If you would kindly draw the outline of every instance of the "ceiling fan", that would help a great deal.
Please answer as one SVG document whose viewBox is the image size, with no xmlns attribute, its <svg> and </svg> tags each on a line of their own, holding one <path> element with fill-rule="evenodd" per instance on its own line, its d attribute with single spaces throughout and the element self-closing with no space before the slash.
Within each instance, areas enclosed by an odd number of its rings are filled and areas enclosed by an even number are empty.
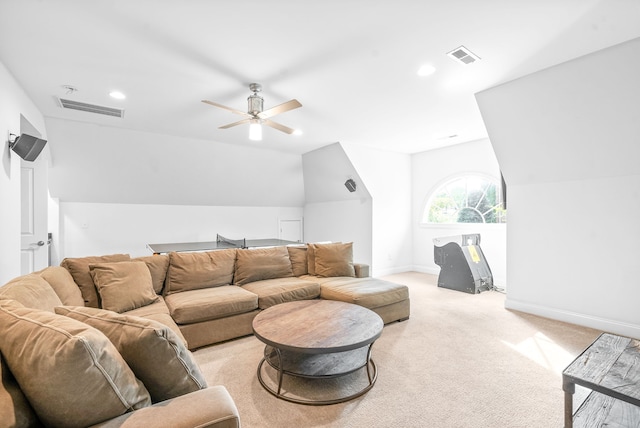
<svg viewBox="0 0 640 428">
<path fill-rule="evenodd" d="M 232 108 L 207 100 L 202 100 L 202 102 L 231 112 L 245 117 L 245 119 L 225 125 L 219 127 L 219 129 L 226 129 L 243 124 L 250 124 L 250 133 L 249 138 L 253 140 L 261 140 L 262 136 L 261 125 L 265 125 L 286 133 L 291 135 L 295 130 L 269 119 L 276 115 L 301 107 L 301 103 L 294 99 L 263 111 L 263 98 L 257 93 L 262 90 L 262 86 L 257 83 L 251 83 L 248 88 L 254 93 L 247 98 L 249 111 L 245 112 Z"/>
</svg>

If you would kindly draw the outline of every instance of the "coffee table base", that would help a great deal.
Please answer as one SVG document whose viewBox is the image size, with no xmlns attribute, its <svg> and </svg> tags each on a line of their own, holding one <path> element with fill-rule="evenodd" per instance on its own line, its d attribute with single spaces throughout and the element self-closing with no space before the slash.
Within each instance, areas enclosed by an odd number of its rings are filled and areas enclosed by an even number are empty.
<svg viewBox="0 0 640 428">
<path fill-rule="evenodd" d="M 341 403 L 354 399 L 363 395 L 373 387 L 377 379 L 377 367 L 371 356 L 371 346 L 337 354 L 310 354 L 285 351 L 269 346 L 265 347 L 264 356 L 257 367 L 257 377 L 264 389 L 279 399 L 299 404 L 321 406 Z M 352 394 L 334 399 L 318 400 L 304 399 L 288 396 L 281 391 L 285 375 L 313 379 L 331 379 L 345 376 L 366 368 L 368 383 L 365 387 Z M 270 386 L 263 378 L 262 369 L 265 362 L 277 372 L 277 379 L 278 385 L 277 389 Z M 363 359 L 358 357 L 364 357 L 364 364 Z M 355 362 L 359 359 L 359 363 Z"/>
</svg>

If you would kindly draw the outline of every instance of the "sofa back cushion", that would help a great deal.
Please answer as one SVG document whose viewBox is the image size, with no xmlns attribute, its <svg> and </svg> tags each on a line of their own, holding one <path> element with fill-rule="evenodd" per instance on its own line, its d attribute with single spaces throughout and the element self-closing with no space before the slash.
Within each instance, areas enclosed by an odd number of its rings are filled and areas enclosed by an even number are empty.
<svg viewBox="0 0 640 428">
<path fill-rule="evenodd" d="M 36 273 L 46 280 L 54 290 L 60 299 L 63 305 L 82 306 L 85 304 L 80 290 L 69 271 L 61 266 L 51 266 Z"/>
<path fill-rule="evenodd" d="M 56 313 L 81 321 L 99 330 L 107 336 L 123 357 L 138 379 L 142 381 L 149 392 L 154 403 L 180 396 L 207 387 L 206 381 L 192 355 L 183 342 L 170 328 L 155 321 L 135 316 L 119 314 L 110 311 L 83 307 L 57 307 Z"/>
<path fill-rule="evenodd" d="M 236 256 L 236 249 L 227 249 L 204 252 L 171 252 L 169 255 L 169 265 L 165 282 L 165 287 L 164 294 L 167 295 L 177 292 L 228 285 L 233 283 L 233 279 Z"/>
<path fill-rule="evenodd" d="M 0 301 L 0 350 L 17 381 L 41 421 L 48 426 L 85 427 L 151 404 L 150 396 L 143 384 L 135 376 L 109 339 L 96 329 L 76 320 L 44 311 L 27 308 L 13 301 Z"/>
<path fill-rule="evenodd" d="M 241 249 L 237 250 L 237 257 L 235 267 L 234 284 L 241 285 L 257 281 L 269 279 L 280 278 L 293 277 L 293 273 L 288 251 L 285 246 L 276 247 Z"/>
<path fill-rule="evenodd" d="M 100 296 L 102 308 L 121 313 L 151 304 L 159 299 L 153 288 L 151 273 L 145 263 L 132 261 L 122 261 L 124 262 L 89 264 L 91 276 Z"/>
<path fill-rule="evenodd" d="M 7 300 L 14 300 L 27 307 L 52 312 L 56 306 L 62 305 L 60 298 L 46 280 L 36 273 L 33 273 L 15 278 L 0 288 L 0 299 Z"/>
<path fill-rule="evenodd" d="M 315 260 L 315 275 L 322 277 L 355 277 L 355 271 L 353 263 L 353 256 L 352 243 L 332 243 L 328 244 L 314 244 Z"/>
<path fill-rule="evenodd" d="M 296 245 L 292 246 L 287 246 L 287 248 L 292 267 L 293 275 L 297 277 L 309 274 L 308 273 L 308 264 L 307 245 Z"/>
<path fill-rule="evenodd" d="M 129 254 L 113 254 L 115 255 L 93 256 L 78 258 L 66 258 L 61 262 L 61 266 L 65 268 L 70 272 L 79 288 L 83 297 L 85 306 L 100 308 L 100 304 L 99 297 L 91 276 L 89 266 L 91 264 L 125 261 L 130 260 Z"/>
<path fill-rule="evenodd" d="M 8 427 L 17 428 L 37 427 L 41 425 L 34 411 L 5 362 L 1 354 L 0 357 L 0 425 Z"/>
<path fill-rule="evenodd" d="M 161 294 L 163 289 L 169 263 L 169 256 L 165 254 L 156 255 L 132 258 L 131 261 L 141 261 L 147 264 L 152 277 L 153 287 L 156 294 Z"/>
</svg>

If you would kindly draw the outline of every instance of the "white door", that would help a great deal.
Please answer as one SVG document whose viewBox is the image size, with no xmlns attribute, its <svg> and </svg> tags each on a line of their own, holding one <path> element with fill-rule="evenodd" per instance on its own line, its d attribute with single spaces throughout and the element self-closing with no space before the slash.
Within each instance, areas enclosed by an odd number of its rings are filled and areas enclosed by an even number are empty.
<svg viewBox="0 0 640 428">
<path fill-rule="evenodd" d="M 39 270 L 49 265 L 48 217 L 47 169 L 48 165 L 46 157 L 41 154 L 34 162 L 21 161 L 21 274 L 25 274 Z"/>
<path fill-rule="evenodd" d="M 302 231 L 302 220 L 300 219 L 285 220 L 279 219 L 279 239 L 287 240 L 297 242 L 302 242 L 303 238 Z"/>
</svg>

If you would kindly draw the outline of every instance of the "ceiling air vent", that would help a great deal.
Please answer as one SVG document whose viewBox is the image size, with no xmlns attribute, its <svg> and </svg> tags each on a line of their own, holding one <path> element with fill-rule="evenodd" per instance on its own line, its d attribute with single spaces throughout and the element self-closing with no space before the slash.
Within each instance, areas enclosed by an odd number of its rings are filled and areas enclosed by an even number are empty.
<svg viewBox="0 0 640 428">
<path fill-rule="evenodd" d="M 61 98 L 57 98 L 59 104 L 61 108 L 83 111 L 92 113 L 105 115 L 115 117 L 123 118 L 124 114 L 124 110 L 80 102 Z"/>
<path fill-rule="evenodd" d="M 467 65 L 480 60 L 480 58 L 465 47 L 461 46 L 447 53 L 447 55 L 456 61 L 461 63 Z"/>
</svg>

